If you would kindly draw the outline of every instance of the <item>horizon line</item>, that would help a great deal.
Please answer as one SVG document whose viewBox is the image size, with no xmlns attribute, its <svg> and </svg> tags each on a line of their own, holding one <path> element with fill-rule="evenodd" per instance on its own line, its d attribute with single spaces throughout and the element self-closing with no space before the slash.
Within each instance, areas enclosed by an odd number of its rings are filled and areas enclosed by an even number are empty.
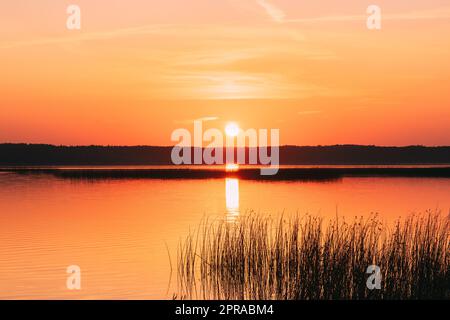
<svg viewBox="0 0 450 320">
<path fill-rule="evenodd" d="M 164 148 L 172 148 L 177 145 L 162 145 L 140 144 L 131 145 L 109 144 L 64 144 L 42 143 L 13 142 L 0 142 L 0 146 L 3 145 L 18 145 L 41 146 L 64 147 L 101 147 L 112 148 L 141 147 Z M 413 147 L 436 148 L 441 148 L 450 147 L 450 145 L 429 145 L 419 144 L 397 145 L 387 145 L 365 144 L 343 143 L 344 144 L 312 145 L 301 145 L 289 144 L 279 145 L 278 148 L 287 147 L 346 147 L 350 146 L 357 147 L 368 147 L 391 148 L 404 148 Z M 244 148 L 253 148 L 248 146 L 244 146 Z M 202 149 L 207 148 L 207 146 L 202 146 Z M 191 146 L 191 148 L 197 148 L 199 147 Z M 221 148 L 227 148 L 225 145 Z M 269 145 L 265 147 L 273 147 Z M 239 146 L 234 146 L 235 149 Z M 261 146 L 257 146 L 258 148 Z"/>
</svg>

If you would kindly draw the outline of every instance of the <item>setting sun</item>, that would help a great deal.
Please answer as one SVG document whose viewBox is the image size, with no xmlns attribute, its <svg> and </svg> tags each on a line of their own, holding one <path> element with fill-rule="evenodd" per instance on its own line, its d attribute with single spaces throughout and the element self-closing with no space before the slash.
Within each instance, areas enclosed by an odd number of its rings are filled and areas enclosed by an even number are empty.
<svg viewBox="0 0 450 320">
<path fill-rule="evenodd" d="M 236 136 L 239 134 L 239 128 L 237 124 L 233 122 L 229 123 L 228 123 L 225 128 L 225 132 L 227 136 L 235 137 Z"/>
</svg>

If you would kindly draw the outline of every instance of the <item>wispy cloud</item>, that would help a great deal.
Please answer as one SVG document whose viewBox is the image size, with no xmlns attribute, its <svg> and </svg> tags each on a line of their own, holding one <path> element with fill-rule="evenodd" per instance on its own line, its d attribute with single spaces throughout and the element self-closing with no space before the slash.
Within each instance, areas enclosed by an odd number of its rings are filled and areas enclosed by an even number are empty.
<svg viewBox="0 0 450 320">
<path fill-rule="evenodd" d="M 278 23 L 280 23 L 284 22 L 286 15 L 283 10 L 282 10 L 274 5 L 265 0 L 257 0 L 257 2 L 266 12 L 272 20 Z"/>
<path fill-rule="evenodd" d="M 205 117 L 202 117 L 196 120 L 198 120 L 204 122 L 210 121 L 214 121 L 219 119 L 219 117 L 213 116 L 209 116 Z"/>
<path fill-rule="evenodd" d="M 152 25 L 145 25 L 136 27 L 122 28 L 110 30 L 73 33 L 56 36 L 39 37 L 28 39 L 9 41 L 0 41 L 0 49 L 7 49 L 19 47 L 23 47 L 45 45 L 52 45 L 76 43 L 100 40 L 110 40 L 135 36 L 161 36 L 179 38 L 181 33 L 186 37 L 194 38 L 202 40 L 209 39 L 216 42 L 220 39 L 232 39 L 236 41 L 248 42 L 248 38 L 257 39 L 267 39 L 272 37 L 276 37 L 281 40 L 287 40 L 300 42 L 305 40 L 302 34 L 291 32 L 285 32 L 285 30 L 275 30 L 269 27 L 227 26 L 210 24 L 206 25 L 161 24 L 156 24 Z"/>
<path fill-rule="evenodd" d="M 310 83 L 304 76 L 299 82 L 297 72 L 290 65 L 300 65 L 314 60 L 335 59 L 334 53 L 312 45 L 298 32 L 287 26 L 274 27 L 261 25 L 254 26 L 240 25 L 191 25 L 162 24 L 158 25 L 145 25 L 138 27 L 86 32 L 62 33 L 61 35 L 0 42 L 0 48 L 10 48 L 8 54 L 12 56 L 17 52 L 26 53 L 29 47 L 42 46 L 44 50 L 63 49 L 64 56 L 56 63 L 63 63 L 67 57 L 76 59 L 76 63 L 88 67 L 94 66 L 96 70 L 104 69 L 117 76 L 110 78 L 112 83 L 133 83 L 132 89 L 135 94 L 142 94 L 144 98 L 209 99 L 258 99 L 297 98 L 320 95 L 329 92 L 326 86 Z M 122 42 L 130 40 L 139 45 L 128 47 L 120 46 Z M 152 45 L 152 40 L 159 41 L 160 37 L 166 40 L 157 46 Z M 285 64 L 279 64 L 279 59 L 284 59 Z M 88 59 L 91 55 L 95 59 Z"/>
<path fill-rule="evenodd" d="M 215 121 L 219 119 L 219 117 L 213 116 L 204 116 L 206 117 L 202 117 L 195 119 L 191 119 L 177 120 L 173 120 L 174 124 L 185 125 L 191 124 L 195 122 L 193 121 L 203 121 L 201 122 Z"/>
<path fill-rule="evenodd" d="M 450 9 L 448 8 L 439 10 L 413 11 L 409 12 L 392 14 L 382 14 L 382 20 L 401 21 L 405 21 L 409 20 L 413 21 L 424 20 L 429 20 L 450 19 Z M 289 23 L 303 23 L 326 22 L 356 22 L 363 21 L 367 19 L 367 15 L 362 14 L 360 15 L 339 15 L 316 17 L 293 19 L 285 19 L 284 22 Z"/>
<path fill-rule="evenodd" d="M 366 14 L 354 15 L 338 15 L 314 17 L 296 18 L 288 18 L 284 11 L 280 8 L 266 0 L 255 0 L 266 12 L 273 21 L 277 23 L 309 23 L 332 22 L 344 22 L 363 21 L 368 18 Z M 390 13 L 381 15 L 383 20 L 393 20 L 397 21 L 408 20 L 429 20 L 450 19 L 450 7 L 446 7 L 442 8 L 433 9 L 398 13 Z"/>
<path fill-rule="evenodd" d="M 159 34 L 165 31 L 167 32 L 174 28 L 174 25 L 152 25 L 150 26 L 144 26 L 129 28 L 124 28 L 113 30 L 95 32 L 79 33 L 69 36 L 59 36 L 43 37 L 32 39 L 7 42 L 0 43 L 0 48 L 5 49 L 18 47 L 22 47 L 40 45 L 48 45 L 69 43 L 86 41 L 114 39 L 115 38 L 142 35 Z"/>
</svg>

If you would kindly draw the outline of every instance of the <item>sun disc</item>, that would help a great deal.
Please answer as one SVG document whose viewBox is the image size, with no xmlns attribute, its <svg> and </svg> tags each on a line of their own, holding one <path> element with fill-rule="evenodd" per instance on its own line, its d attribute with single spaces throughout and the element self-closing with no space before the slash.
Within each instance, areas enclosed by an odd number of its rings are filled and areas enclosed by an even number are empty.
<svg viewBox="0 0 450 320">
<path fill-rule="evenodd" d="M 227 124 L 225 128 L 225 132 L 227 136 L 235 137 L 236 136 L 239 134 L 239 128 L 237 124 L 233 122 L 228 124 Z"/>
</svg>

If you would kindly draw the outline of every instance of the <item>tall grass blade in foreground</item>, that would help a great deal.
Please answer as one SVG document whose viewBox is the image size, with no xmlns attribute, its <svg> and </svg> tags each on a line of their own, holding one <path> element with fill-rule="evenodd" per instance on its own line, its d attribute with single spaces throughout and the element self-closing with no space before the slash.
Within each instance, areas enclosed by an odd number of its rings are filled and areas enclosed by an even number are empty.
<svg viewBox="0 0 450 320">
<path fill-rule="evenodd" d="M 277 221 L 254 214 L 244 217 L 233 223 L 222 221 L 205 221 L 181 243 L 178 252 L 178 280 L 180 296 L 184 298 L 219 299 L 363 299 L 450 299 L 450 261 L 449 244 L 450 219 L 437 213 L 424 215 L 412 216 L 389 227 L 383 225 L 375 214 L 368 219 L 356 218 L 350 223 L 338 218 L 328 221 L 312 216 L 297 217 Z M 369 275 L 365 272 L 370 265 L 377 265 L 381 271 L 381 289 L 369 290 L 366 284 Z"/>
</svg>

